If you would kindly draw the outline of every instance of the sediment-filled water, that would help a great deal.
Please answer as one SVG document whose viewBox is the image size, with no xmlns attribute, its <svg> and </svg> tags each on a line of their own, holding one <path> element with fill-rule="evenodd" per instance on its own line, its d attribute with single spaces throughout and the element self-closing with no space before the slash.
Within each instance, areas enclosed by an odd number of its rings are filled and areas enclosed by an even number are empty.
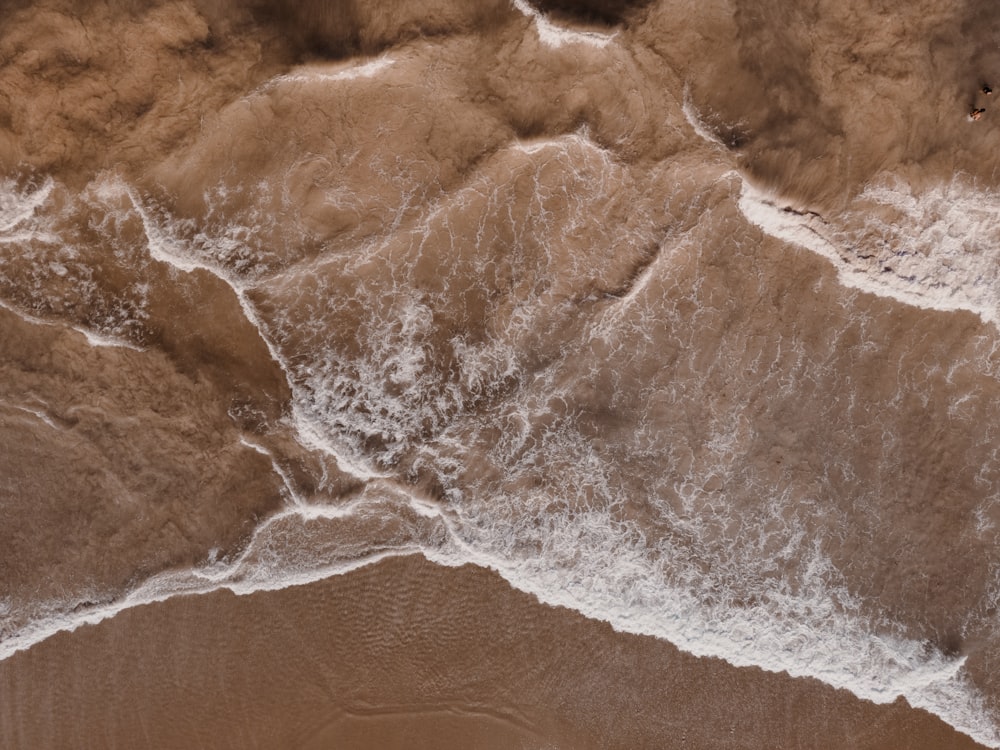
<svg viewBox="0 0 1000 750">
<path fill-rule="evenodd" d="M 169 638 L 179 675 L 234 668 L 217 643 L 208 651 L 190 622 L 216 622 L 260 641 L 254 617 L 274 617 L 276 600 L 301 625 L 321 600 L 339 637 L 336 674 L 400 646 L 399 617 L 424 639 L 414 664 L 436 664 L 435 699 L 338 697 L 336 726 L 316 720 L 312 736 L 226 735 L 234 747 L 259 742 L 306 747 L 386 744 L 422 711 L 434 716 L 427 737 L 486 747 L 682 746 L 679 726 L 696 746 L 758 746 L 766 732 L 739 740 L 724 722 L 746 708 L 679 709 L 669 725 L 594 720 L 511 708 L 514 667 L 485 667 L 473 709 L 453 711 L 467 687 L 427 642 L 452 609 L 465 644 L 480 643 L 485 610 L 466 565 L 494 570 L 480 583 L 510 600 L 534 629 L 502 631 L 536 657 L 564 629 L 603 654 L 558 668 L 596 680 L 591 700 L 626 676 L 608 664 L 637 643 L 657 656 L 638 660 L 642 680 L 764 680 L 785 748 L 863 744 L 845 728 L 873 703 L 904 716 L 885 737 L 936 721 L 935 747 L 967 741 L 1000 748 L 1000 184 L 1000 124 L 989 82 L 1000 82 L 1000 16 L 990 3 L 548 2 L 231 3 L 202 0 L 105 4 L 46 1 L 0 7 L 0 645 L 0 734 L 10 746 L 110 746 L 141 736 L 125 719 L 68 734 L 84 665 Z M 164 747 L 199 741 L 222 748 L 203 715 Z M 398 575 L 411 576 L 398 596 L 429 603 L 386 615 Z M 833 688 L 841 690 L 798 713 L 779 702 Z M 266 659 L 309 653 L 277 633 Z M 367 630 L 339 613 L 357 605 L 377 609 Z M 302 632 L 326 649 L 312 619 Z M 243 701 L 262 700 L 248 676 Z"/>
</svg>

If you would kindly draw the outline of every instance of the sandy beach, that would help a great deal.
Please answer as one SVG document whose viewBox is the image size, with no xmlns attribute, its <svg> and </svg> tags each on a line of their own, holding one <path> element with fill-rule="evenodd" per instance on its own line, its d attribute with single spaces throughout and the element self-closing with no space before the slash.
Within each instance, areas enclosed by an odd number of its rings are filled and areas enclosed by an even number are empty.
<svg viewBox="0 0 1000 750">
<path fill-rule="evenodd" d="M 0 664 L 3 705 L 0 715 L 0 740 L 5 747 L 152 748 L 758 748 L 959 749 L 980 747 L 936 719 L 899 702 L 879 707 L 819 683 L 688 656 L 657 639 L 620 633 L 570 611 L 545 606 L 510 587 L 493 573 L 472 567 L 442 568 L 417 557 L 399 558 L 316 584 L 242 597 L 223 592 L 136 608 L 102 624 L 59 635 Z"/>
</svg>

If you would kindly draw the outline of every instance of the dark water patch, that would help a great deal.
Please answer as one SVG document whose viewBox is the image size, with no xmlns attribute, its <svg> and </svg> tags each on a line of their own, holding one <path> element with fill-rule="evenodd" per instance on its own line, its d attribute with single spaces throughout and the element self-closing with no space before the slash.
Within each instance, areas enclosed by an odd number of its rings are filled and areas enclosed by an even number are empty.
<svg viewBox="0 0 1000 750">
<path fill-rule="evenodd" d="M 567 21 L 586 24 L 598 24 L 606 26 L 613 26 L 621 24 L 650 4 L 652 0 L 530 0 L 530 4 L 544 13 L 550 14 L 555 21 Z"/>
</svg>

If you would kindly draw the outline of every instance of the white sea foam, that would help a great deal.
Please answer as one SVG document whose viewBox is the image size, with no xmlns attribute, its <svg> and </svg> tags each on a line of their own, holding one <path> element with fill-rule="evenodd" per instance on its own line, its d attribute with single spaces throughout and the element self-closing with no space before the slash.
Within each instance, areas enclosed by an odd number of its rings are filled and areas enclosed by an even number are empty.
<svg viewBox="0 0 1000 750">
<path fill-rule="evenodd" d="M 295 430 L 297 440 L 305 447 L 334 457 L 339 468 L 353 477 L 363 481 L 388 477 L 391 473 L 379 470 L 353 453 L 339 441 L 331 437 L 317 422 L 314 410 L 307 404 L 302 404 L 300 399 L 295 399 L 292 404 L 291 422 Z"/>
<path fill-rule="evenodd" d="M 253 287 L 253 282 L 237 277 L 216 261 L 212 238 L 199 236 L 199 246 L 193 247 L 179 236 L 181 232 L 172 232 L 168 220 L 158 221 L 131 188 L 117 181 L 109 181 L 104 189 L 114 192 L 120 191 L 126 194 L 142 222 L 151 257 L 185 273 L 203 271 L 211 274 L 228 285 L 235 295 L 247 321 L 255 328 L 273 360 L 278 364 L 293 395 L 290 419 L 298 441 L 306 448 L 320 451 L 334 458 L 342 470 L 358 478 L 365 480 L 382 476 L 381 472 L 369 465 L 360 452 L 329 435 L 316 421 L 318 416 L 309 406 L 310 400 L 304 395 L 302 386 L 291 377 L 292 369 L 267 327 L 248 297 L 248 293 Z M 231 253 L 234 237 L 226 236 L 221 239 L 223 256 Z"/>
<path fill-rule="evenodd" d="M 408 497 L 390 486 L 367 486 L 362 496 L 343 506 L 290 506 L 270 517 L 255 530 L 253 538 L 239 557 L 231 561 L 210 560 L 203 567 L 165 572 L 152 577 L 124 596 L 113 601 L 80 607 L 70 612 L 59 612 L 59 603 L 42 604 L 39 608 L 52 614 L 41 616 L 0 642 L 0 661 L 61 632 L 71 632 L 83 625 L 97 624 L 133 607 L 164 601 L 179 595 L 203 594 L 225 588 L 241 595 L 286 588 L 344 574 L 391 556 L 419 553 L 425 548 L 444 550 L 447 546 L 446 535 L 440 523 L 440 515 L 429 512 L 430 504 L 420 502 L 418 511 Z M 360 522 L 368 534 L 360 537 L 350 524 Z"/>
<path fill-rule="evenodd" d="M 705 141 L 724 149 L 725 145 L 719 137 L 708 127 L 702 119 L 700 114 L 694 106 L 691 98 L 689 85 L 685 85 L 683 93 L 682 107 L 682 111 L 687 121 L 697 135 Z"/>
<path fill-rule="evenodd" d="M 684 560 L 659 555 L 671 568 L 668 575 L 652 558 L 642 542 L 602 514 L 587 513 L 564 519 L 548 519 L 543 539 L 535 539 L 543 553 L 536 556 L 519 555 L 516 550 L 530 547 L 531 529 L 517 526 L 490 530 L 491 539 L 464 539 L 472 561 L 495 569 L 515 587 L 531 593 L 550 605 L 570 607 L 592 618 L 605 620 L 621 631 L 658 636 L 695 655 L 721 658 L 736 666 L 754 666 L 799 677 L 812 677 L 876 703 L 887 703 L 904 696 L 911 705 L 930 711 L 983 744 L 1000 748 L 1000 735 L 988 715 L 982 697 L 963 672 L 964 659 L 951 659 L 928 649 L 924 643 L 873 631 L 868 622 L 835 604 L 850 597 L 830 584 L 830 563 L 816 552 L 795 594 L 780 580 L 769 590 L 758 591 L 759 603 L 748 606 L 733 605 L 699 570 L 684 571 Z M 731 591 L 738 600 L 742 592 Z"/>
<path fill-rule="evenodd" d="M 282 481 L 287 498 L 291 501 L 293 505 L 303 509 L 307 505 L 306 501 L 296 489 L 290 475 L 278 462 L 271 451 L 255 442 L 249 439 L 245 436 L 241 436 L 240 439 L 241 444 L 262 455 L 266 456 L 270 461 L 274 471 Z"/>
<path fill-rule="evenodd" d="M 36 325 L 50 327 L 60 327 L 56 323 L 44 320 L 24 312 L 16 307 L 0 300 L 0 308 L 12 313 L 26 322 Z"/>
<path fill-rule="evenodd" d="M 913 306 L 944 311 L 968 310 L 977 314 L 985 321 L 1000 325 L 1000 193 L 977 188 L 960 177 L 918 193 L 899 177 L 886 175 L 869 185 L 841 215 L 826 217 L 789 203 L 776 194 L 757 187 L 745 177 L 734 171 L 742 183 L 738 206 L 748 220 L 772 236 L 814 252 L 832 261 L 842 284 L 872 294 L 889 297 Z M 721 148 L 726 144 L 706 125 L 690 99 L 689 89 L 685 87 L 682 111 L 698 137 Z"/>
<path fill-rule="evenodd" d="M 93 347 L 101 347 L 124 348 L 130 349 L 134 351 L 144 351 L 142 347 L 135 344 L 123 338 L 96 332 L 79 326 L 72 326 L 73 330 L 83 335 L 89 344 Z"/>
<path fill-rule="evenodd" d="M 258 88 L 253 94 L 263 93 L 288 83 L 321 84 L 330 84 L 374 77 L 393 66 L 395 60 L 389 55 L 382 56 L 362 63 L 352 62 L 346 65 L 319 65 L 315 64 L 298 67 L 291 72 L 274 77 Z"/>
<path fill-rule="evenodd" d="M 1000 194 L 978 190 L 958 179 L 918 194 L 898 179 L 886 180 L 868 187 L 842 215 L 827 218 L 786 205 L 778 196 L 763 191 L 744 179 L 739 205 L 745 216 L 768 234 L 820 254 L 835 264 L 841 283 L 875 295 L 886 296 L 914 306 L 945 311 L 967 310 L 978 314 L 985 322 L 1000 323 Z"/>
<path fill-rule="evenodd" d="M 548 138 L 531 141 L 515 141 L 509 148 L 531 156 L 538 156 L 548 152 L 555 156 L 565 158 L 572 155 L 575 150 L 578 155 L 581 151 L 594 155 L 604 160 L 610 161 L 611 153 L 591 139 L 589 130 L 586 126 L 582 126 L 575 131 L 557 138 Z"/>
<path fill-rule="evenodd" d="M 93 347 L 103 347 L 124 348 L 142 352 L 142 348 L 124 339 L 99 333 L 79 326 L 68 326 L 69 329 L 83 336 L 89 345 Z M 54 328 L 67 328 L 64 323 L 42 319 L 24 312 L 15 306 L 0 300 L 0 308 L 13 313 L 23 320 L 34 325 L 44 326 Z"/>
<path fill-rule="evenodd" d="M 26 296 L 17 305 L 0 301 L 0 305 L 33 323 L 68 328 L 81 334 L 90 346 L 125 348 L 142 351 L 123 334 L 142 324 L 143 284 L 130 285 L 130 299 L 114 299 L 95 282 L 91 268 L 81 259 L 71 241 L 60 235 L 57 225 L 60 213 L 47 204 L 57 185 L 50 177 L 34 190 L 19 193 L 11 183 L 0 183 L 0 245 L 6 250 L 0 257 L 0 279 L 9 271 L 12 275 L 3 280 Z M 50 320 L 24 312 L 25 307 L 38 311 L 68 307 L 80 310 L 96 306 L 102 311 L 96 320 L 87 320 L 85 325 Z M 57 290 L 47 299 L 43 290 L 48 280 L 58 279 Z M 103 231 L 102 221 L 91 222 L 91 227 Z M 78 208 L 78 204 L 71 200 L 70 206 Z M 119 256 L 120 248 L 115 248 L 115 255 Z M 64 207 L 61 214 L 72 210 Z M 101 305 L 92 305 L 100 298 Z"/>
<path fill-rule="evenodd" d="M 602 48 L 608 45 L 615 37 L 616 33 L 606 34 L 591 31 L 583 32 L 563 28 L 549 21 L 544 14 L 535 9 L 527 0 L 513 0 L 514 7 L 524 15 L 532 19 L 541 42 L 547 46 L 557 48 L 567 45 L 580 44 L 598 48 Z"/>
<path fill-rule="evenodd" d="M 24 191 L 18 190 L 15 184 L 9 180 L 0 181 L 0 232 L 8 232 L 33 217 L 35 213 L 48 199 L 55 185 L 53 178 L 48 178 L 35 188 Z"/>
<path fill-rule="evenodd" d="M 10 407 L 17 410 L 31 415 L 49 427 L 55 429 L 60 429 L 58 425 L 43 411 L 29 407 L 15 404 L 9 404 Z"/>
</svg>

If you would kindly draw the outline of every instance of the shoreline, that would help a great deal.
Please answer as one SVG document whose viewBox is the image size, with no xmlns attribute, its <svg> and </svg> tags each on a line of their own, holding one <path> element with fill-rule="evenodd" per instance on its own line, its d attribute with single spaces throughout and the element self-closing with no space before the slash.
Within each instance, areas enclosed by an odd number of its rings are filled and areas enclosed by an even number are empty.
<svg viewBox="0 0 1000 750">
<path fill-rule="evenodd" d="M 312 584 L 247 596 L 221 592 L 135 608 L 99 625 L 56 636 L 0 663 L 0 682 L 9 698 L 0 710 L 0 738 L 7 747 L 106 746 L 159 747 L 246 747 L 255 742 L 285 747 L 320 747 L 338 737 L 342 747 L 387 747 L 407 736 L 412 747 L 460 747 L 467 738 L 494 738 L 481 747 L 529 747 L 539 737 L 551 747 L 841 747 L 982 748 L 931 715 L 898 701 L 880 706 L 812 680 L 729 665 L 718 659 L 693 657 L 656 638 L 618 633 L 608 624 L 544 603 L 511 587 L 495 573 L 471 566 L 446 569 L 417 556 L 391 559 Z"/>
</svg>

